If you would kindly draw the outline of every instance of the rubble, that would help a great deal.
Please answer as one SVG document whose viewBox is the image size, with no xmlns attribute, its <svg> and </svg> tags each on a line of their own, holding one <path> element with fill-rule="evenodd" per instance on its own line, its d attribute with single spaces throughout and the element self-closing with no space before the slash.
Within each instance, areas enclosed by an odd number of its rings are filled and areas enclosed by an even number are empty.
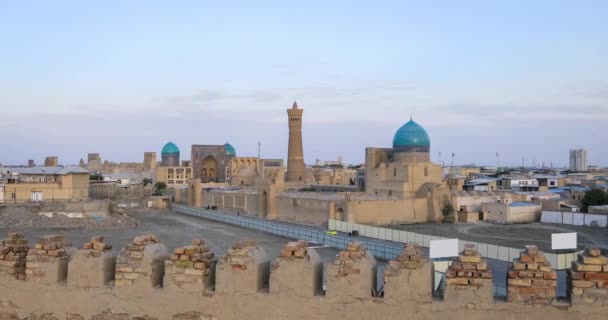
<svg viewBox="0 0 608 320">
<path fill-rule="evenodd" d="M 572 267 L 568 271 L 569 277 L 571 281 L 570 292 L 572 299 L 578 302 L 585 301 L 583 302 L 593 303 L 597 300 L 605 300 L 608 295 L 608 258 L 601 255 L 601 250 L 596 247 L 587 247 L 584 253 L 579 254 L 578 261 L 572 263 Z"/>
<path fill-rule="evenodd" d="M 164 278 L 165 288 L 174 284 L 180 288 L 197 289 L 205 290 L 212 285 L 213 274 L 217 260 L 214 260 L 215 255 L 210 250 L 203 240 L 192 240 L 191 245 L 174 249 L 173 253 L 170 257 L 170 259 L 165 261 L 165 280 Z"/>
<path fill-rule="evenodd" d="M 432 298 L 432 294 L 431 285 L 433 281 L 433 265 L 422 255 L 422 251 L 417 244 L 411 243 L 405 245 L 401 253 L 393 260 L 389 261 L 384 270 L 384 294 L 385 299 L 401 301 L 407 301 L 430 302 Z"/>
<path fill-rule="evenodd" d="M 71 244 L 65 235 L 51 235 L 49 236 L 41 237 L 37 242 L 32 249 L 29 250 L 26 259 L 26 280 L 41 280 L 47 276 L 55 282 L 63 280 L 67 274 L 67 253 L 66 249 L 71 246 Z M 61 270 L 61 275 L 57 275 L 47 269 L 42 265 L 47 264 L 53 264 Z"/>
<path fill-rule="evenodd" d="M 538 247 L 533 245 L 527 245 L 524 251 L 520 253 L 520 258 L 514 260 L 513 264 L 508 271 L 508 287 L 507 300 L 510 302 L 524 302 L 538 304 L 547 304 L 554 300 L 556 296 L 557 276 L 557 272 L 551 268 L 550 264 L 545 257 L 543 252 L 539 251 Z"/>
<path fill-rule="evenodd" d="M 299 240 L 297 241 L 289 242 L 284 248 L 281 252 L 279 256 L 273 265 L 273 270 L 276 270 L 279 266 L 281 261 L 290 261 L 296 259 L 305 259 L 309 260 L 308 252 L 307 248 L 309 243 L 305 240 Z"/>
<path fill-rule="evenodd" d="M 151 275 L 143 268 L 144 252 L 146 246 L 158 244 L 158 237 L 155 235 L 141 235 L 136 237 L 135 237 L 133 241 L 125 246 L 119 253 L 116 261 L 115 278 L 115 287 L 124 287 L 133 285 L 138 278 L 149 278 Z"/>
<path fill-rule="evenodd" d="M 419 245 L 415 244 L 406 244 L 403 250 L 399 256 L 394 260 L 390 260 L 384 271 L 384 282 L 386 283 L 390 281 L 389 278 L 399 273 L 400 269 L 413 269 L 413 270 L 421 268 L 428 260 L 422 256 L 422 252 L 418 246 Z"/>
<path fill-rule="evenodd" d="M 486 260 L 481 257 L 474 244 L 465 244 L 464 249 L 455 261 L 453 261 L 446 271 L 446 286 L 444 292 L 444 300 L 452 304 L 477 306 L 486 305 L 490 305 L 494 303 L 493 288 L 492 280 L 493 276 L 492 272 L 488 267 Z"/>
<path fill-rule="evenodd" d="M 482 285 L 484 279 L 492 279 L 493 273 L 488 267 L 486 260 L 479 255 L 474 244 L 466 244 L 464 250 L 460 256 L 451 264 L 446 272 L 446 285 L 469 286 L 476 286 L 478 287 Z"/>
<path fill-rule="evenodd" d="M 259 292 L 263 290 L 267 290 L 270 271 L 270 263 L 266 252 L 261 248 L 257 247 L 256 241 L 252 240 L 245 240 L 234 244 L 218 262 L 216 270 L 216 293 L 222 294 L 239 292 L 251 294 Z"/>
<path fill-rule="evenodd" d="M 108 244 L 104 243 L 104 237 L 99 236 L 95 236 L 91 238 L 90 242 L 84 243 L 82 248 L 84 251 L 86 256 L 95 257 L 100 257 L 103 253 L 111 250 L 112 246 Z"/>
<path fill-rule="evenodd" d="M 29 247 L 28 242 L 22 233 L 8 233 L 8 238 L 0 241 L 0 272 L 3 273 L 13 275 L 16 279 L 23 280 L 26 278 L 26 258 Z"/>
<path fill-rule="evenodd" d="M 346 250 L 341 251 L 335 261 L 329 267 L 327 278 L 327 286 L 326 297 L 350 296 L 358 298 L 369 298 L 376 287 L 376 283 L 377 279 L 376 275 L 377 271 L 375 258 L 368 251 L 364 249 L 361 242 L 354 241 L 348 244 Z"/>
</svg>

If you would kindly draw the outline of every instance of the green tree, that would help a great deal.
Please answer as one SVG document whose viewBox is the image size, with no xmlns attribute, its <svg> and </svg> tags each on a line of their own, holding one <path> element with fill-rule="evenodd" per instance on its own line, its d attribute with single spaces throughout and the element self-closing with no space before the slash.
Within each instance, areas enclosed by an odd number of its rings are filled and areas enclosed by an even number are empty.
<svg viewBox="0 0 608 320">
<path fill-rule="evenodd" d="M 167 185 L 165 182 L 159 181 L 154 184 L 154 188 L 153 195 L 158 196 L 162 196 L 167 187 Z"/>
<path fill-rule="evenodd" d="M 598 188 L 593 188 L 593 189 L 586 191 L 583 198 L 581 202 L 583 206 L 583 212 L 587 212 L 589 207 L 589 206 L 604 205 L 608 204 L 608 193 Z"/>
<path fill-rule="evenodd" d="M 143 182 L 144 188 L 148 185 L 151 185 L 153 182 L 154 181 L 150 178 L 144 178 L 142 182 Z"/>
<path fill-rule="evenodd" d="M 453 206 L 450 202 L 445 202 L 445 203 L 442 209 L 442 213 L 445 219 L 453 215 L 455 211 L 454 207 Z"/>
<path fill-rule="evenodd" d="M 92 173 L 94 174 L 90 174 L 89 179 L 91 181 L 103 181 L 103 176 L 99 173 Z"/>
</svg>

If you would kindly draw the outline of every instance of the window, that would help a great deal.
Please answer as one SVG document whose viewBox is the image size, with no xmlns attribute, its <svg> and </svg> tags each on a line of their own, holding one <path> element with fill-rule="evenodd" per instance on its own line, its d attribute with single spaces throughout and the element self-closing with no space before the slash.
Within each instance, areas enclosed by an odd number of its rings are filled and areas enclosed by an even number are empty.
<svg viewBox="0 0 608 320">
<path fill-rule="evenodd" d="M 424 170 L 424 175 L 425 177 L 428 176 L 428 167 L 425 167 Z"/>
<path fill-rule="evenodd" d="M 397 174 L 397 169 L 395 166 L 393 173 L 393 174 L 396 178 Z"/>
</svg>

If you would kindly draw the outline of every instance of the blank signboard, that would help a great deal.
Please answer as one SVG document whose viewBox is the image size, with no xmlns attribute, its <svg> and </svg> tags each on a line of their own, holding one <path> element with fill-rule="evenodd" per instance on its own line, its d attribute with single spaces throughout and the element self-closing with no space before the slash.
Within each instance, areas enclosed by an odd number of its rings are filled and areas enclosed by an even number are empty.
<svg viewBox="0 0 608 320">
<path fill-rule="evenodd" d="M 551 235 L 552 241 L 551 240 L 552 246 L 552 250 L 569 249 L 577 249 L 577 233 L 556 233 Z"/>
<path fill-rule="evenodd" d="M 437 258 L 442 258 L 453 257 L 458 256 L 458 239 L 447 239 L 443 240 L 430 240 L 430 259 Z"/>
</svg>

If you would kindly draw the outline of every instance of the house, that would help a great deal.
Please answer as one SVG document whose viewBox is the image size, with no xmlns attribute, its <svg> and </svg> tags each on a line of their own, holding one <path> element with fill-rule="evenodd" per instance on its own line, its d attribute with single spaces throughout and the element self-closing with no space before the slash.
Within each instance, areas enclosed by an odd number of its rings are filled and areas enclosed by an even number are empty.
<svg viewBox="0 0 608 320">
<path fill-rule="evenodd" d="M 84 201 L 88 200 L 89 194 L 89 172 L 84 168 L 77 166 L 71 166 L 67 167 L 4 167 L 7 178 L 7 182 L 4 186 L 3 195 L 4 200 L 17 202 L 24 201 Z"/>
</svg>

